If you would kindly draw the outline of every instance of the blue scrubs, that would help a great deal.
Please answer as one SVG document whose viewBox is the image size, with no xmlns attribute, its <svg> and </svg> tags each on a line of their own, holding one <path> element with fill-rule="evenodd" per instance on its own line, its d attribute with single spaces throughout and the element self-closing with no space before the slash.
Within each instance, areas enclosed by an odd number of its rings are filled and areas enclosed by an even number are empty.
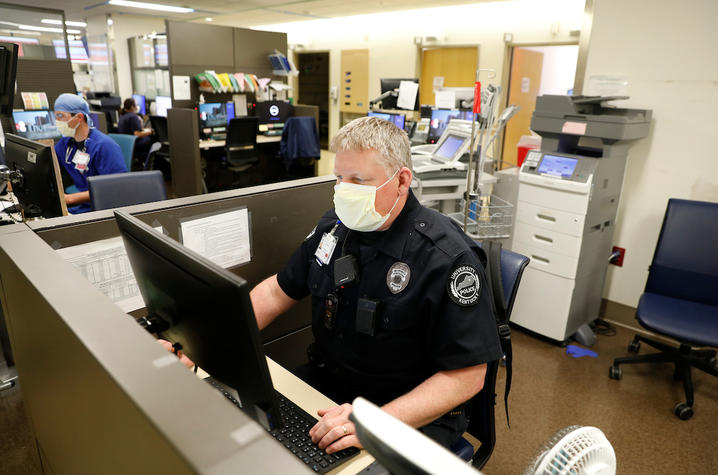
<svg viewBox="0 0 718 475">
<path fill-rule="evenodd" d="M 86 140 L 80 146 L 80 150 L 84 150 L 90 157 L 87 168 L 83 173 L 77 170 L 72 160 L 78 148 L 78 143 L 71 138 L 65 136 L 55 144 L 55 151 L 59 162 L 69 174 L 78 190 L 82 192 L 88 190 L 87 178 L 93 176 L 127 172 L 122 152 L 118 144 L 97 129 L 92 128 Z M 67 209 L 74 214 L 92 211 L 91 203 L 84 203 Z"/>
</svg>

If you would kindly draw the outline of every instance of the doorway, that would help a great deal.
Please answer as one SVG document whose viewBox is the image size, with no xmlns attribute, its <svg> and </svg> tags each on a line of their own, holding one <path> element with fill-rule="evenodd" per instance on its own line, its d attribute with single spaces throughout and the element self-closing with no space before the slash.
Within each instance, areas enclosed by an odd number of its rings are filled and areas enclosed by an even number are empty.
<svg viewBox="0 0 718 475">
<path fill-rule="evenodd" d="M 299 71 L 298 81 L 297 102 L 302 104 L 315 105 L 319 107 L 319 123 L 318 125 L 320 144 L 321 149 L 328 149 L 329 124 L 329 52 L 310 52 L 308 53 L 297 53 L 297 68 Z"/>
<path fill-rule="evenodd" d="M 511 57 L 506 105 L 517 105 L 521 108 L 508 123 L 506 127 L 503 141 L 502 164 L 501 168 L 517 165 L 517 146 L 522 136 L 531 136 L 530 121 L 535 109 L 536 99 L 539 95 L 550 94 L 556 94 L 561 95 L 572 94 L 578 57 L 578 44 L 561 45 L 517 46 L 511 47 Z"/>
</svg>

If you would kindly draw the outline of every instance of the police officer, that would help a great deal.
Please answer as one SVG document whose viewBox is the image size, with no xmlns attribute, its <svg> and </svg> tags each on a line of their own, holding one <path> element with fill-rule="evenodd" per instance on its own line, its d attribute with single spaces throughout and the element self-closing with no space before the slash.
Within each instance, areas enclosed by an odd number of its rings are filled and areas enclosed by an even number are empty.
<svg viewBox="0 0 718 475">
<path fill-rule="evenodd" d="M 397 418 L 420 430 L 447 448 L 461 436 L 468 424 L 462 405 L 482 389 L 487 363 L 502 357 L 491 301 L 478 248 L 450 219 L 419 204 L 409 187 L 412 179 L 410 148 L 406 134 L 388 121 L 366 116 L 344 126 L 333 140 L 336 182 L 334 198 L 335 209 L 326 213 L 281 271 L 258 284 L 250 293 L 259 327 L 263 328 L 305 296 L 312 294 L 312 327 L 315 340 L 312 366 L 301 370 L 299 376 L 342 405 L 318 412 L 321 419 L 310 431 L 313 441 L 330 453 L 352 446 L 360 447 L 350 415 L 352 398 L 363 395 Z"/>
</svg>

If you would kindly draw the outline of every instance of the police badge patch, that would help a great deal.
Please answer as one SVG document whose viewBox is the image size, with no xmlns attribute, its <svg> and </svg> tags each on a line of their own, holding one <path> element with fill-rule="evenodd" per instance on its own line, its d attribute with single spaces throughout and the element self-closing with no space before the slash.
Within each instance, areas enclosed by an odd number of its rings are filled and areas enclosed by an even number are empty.
<svg viewBox="0 0 718 475">
<path fill-rule="evenodd" d="M 474 305 L 479 299 L 481 291 L 481 284 L 479 274 L 474 267 L 467 265 L 456 268 L 451 274 L 447 286 L 447 290 L 450 297 L 456 304 L 467 307 Z"/>
<path fill-rule="evenodd" d="M 409 282 L 411 272 L 409 267 L 406 263 L 398 262 L 392 265 L 387 274 L 386 279 L 387 285 L 389 289 L 393 294 L 397 294 L 406 288 Z"/>
</svg>

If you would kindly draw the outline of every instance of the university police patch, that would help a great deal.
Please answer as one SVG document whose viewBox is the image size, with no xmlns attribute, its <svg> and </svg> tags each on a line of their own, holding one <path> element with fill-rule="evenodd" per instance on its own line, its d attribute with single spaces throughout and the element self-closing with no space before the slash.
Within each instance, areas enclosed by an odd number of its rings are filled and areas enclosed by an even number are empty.
<svg viewBox="0 0 718 475">
<path fill-rule="evenodd" d="M 481 284 L 479 274 L 473 266 L 466 265 L 456 268 L 451 274 L 447 286 L 447 290 L 450 297 L 457 304 L 463 306 L 471 306 L 478 302 L 481 291 Z"/>
<path fill-rule="evenodd" d="M 390 291 L 395 295 L 405 289 L 409 282 L 411 272 L 409 266 L 406 264 L 401 262 L 397 262 L 392 265 L 387 274 L 386 279 L 387 285 Z"/>
</svg>

